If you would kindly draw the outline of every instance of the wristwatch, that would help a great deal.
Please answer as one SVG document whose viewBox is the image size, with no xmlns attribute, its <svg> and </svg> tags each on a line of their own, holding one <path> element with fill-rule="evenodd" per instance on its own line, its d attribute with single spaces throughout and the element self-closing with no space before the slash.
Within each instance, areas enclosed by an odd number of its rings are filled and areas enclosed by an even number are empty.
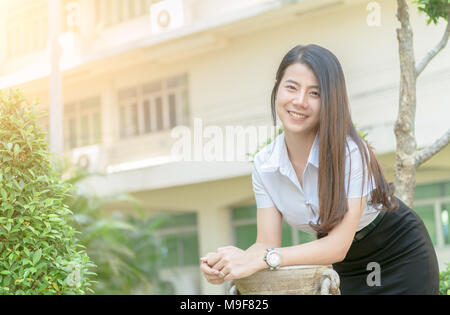
<svg viewBox="0 0 450 315">
<path fill-rule="evenodd" d="M 278 268 L 282 261 L 282 257 L 280 252 L 275 248 L 268 248 L 266 252 L 264 257 L 264 261 L 266 262 L 270 269 L 271 270 L 279 269 Z"/>
</svg>

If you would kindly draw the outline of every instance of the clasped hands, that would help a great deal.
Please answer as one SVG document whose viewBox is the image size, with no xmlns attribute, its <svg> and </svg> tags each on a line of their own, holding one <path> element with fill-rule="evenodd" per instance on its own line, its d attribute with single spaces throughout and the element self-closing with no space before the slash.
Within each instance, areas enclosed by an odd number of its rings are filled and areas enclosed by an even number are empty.
<svg viewBox="0 0 450 315">
<path fill-rule="evenodd" d="M 200 268 L 208 282 L 214 284 L 221 284 L 227 281 L 247 277 L 264 268 L 261 268 L 261 264 L 264 252 L 247 252 L 239 248 L 233 246 L 219 247 L 216 252 L 209 252 L 205 257 L 200 258 L 201 264 Z"/>
</svg>

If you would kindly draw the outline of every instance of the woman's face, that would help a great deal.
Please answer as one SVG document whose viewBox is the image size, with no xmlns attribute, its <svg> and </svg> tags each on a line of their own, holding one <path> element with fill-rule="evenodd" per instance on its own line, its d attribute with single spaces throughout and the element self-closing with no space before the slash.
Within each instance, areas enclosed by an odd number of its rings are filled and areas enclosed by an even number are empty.
<svg viewBox="0 0 450 315">
<path fill-rule="evenodd" d="M 283 124 L 284 130 L 288 132 L 305 134 L 314 133 L 317 131 L 319 124 L 321 100 L 319 86 L 316 76 L 306 65 L 300 63 L 296 63 L 287 67 L 279 85 L 276 97 L 276 107 L 278 116 Z"/>
</svg>

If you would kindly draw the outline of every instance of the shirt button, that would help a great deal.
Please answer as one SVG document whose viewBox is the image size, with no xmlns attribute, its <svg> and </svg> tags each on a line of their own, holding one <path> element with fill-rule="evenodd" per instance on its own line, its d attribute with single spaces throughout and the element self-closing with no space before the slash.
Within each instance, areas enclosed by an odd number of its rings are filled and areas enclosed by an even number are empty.
<svg viewBox="0 0 450 315">
<path fill-rule="evenodd" d="M 308 207 L 310 204 L 311 203 L 307 200 L 306 199 L 305 203 Z"/>
</svg>

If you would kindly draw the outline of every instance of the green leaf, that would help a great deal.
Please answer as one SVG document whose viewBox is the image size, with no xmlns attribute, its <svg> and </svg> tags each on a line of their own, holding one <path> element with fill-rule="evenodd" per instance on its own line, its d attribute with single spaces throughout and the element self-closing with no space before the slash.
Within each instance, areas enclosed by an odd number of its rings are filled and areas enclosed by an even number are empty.
<svg viewBox="0 0 450 315">
<path fill-rule="evenodd" d="M 2 197 L 2 200 L 7 200 L 7 195 L 6 191 L 2 188 L 0 188 L 0 192 Z"/>
<path fill-rule="evenodd" d="M 40 249 L 34 253 L 33 258 L 33 263 L 35 266 L 40 259 L 41 259 L 42 253 L 41 249 Z"/>
<path fill-rule="evenodd" d="M 15 144 L 14 149 L 14 155 L 18 155 L 19 154 L 21 150 L 20 151 L 20 146 L 17 144 Z"/>
</svg>

